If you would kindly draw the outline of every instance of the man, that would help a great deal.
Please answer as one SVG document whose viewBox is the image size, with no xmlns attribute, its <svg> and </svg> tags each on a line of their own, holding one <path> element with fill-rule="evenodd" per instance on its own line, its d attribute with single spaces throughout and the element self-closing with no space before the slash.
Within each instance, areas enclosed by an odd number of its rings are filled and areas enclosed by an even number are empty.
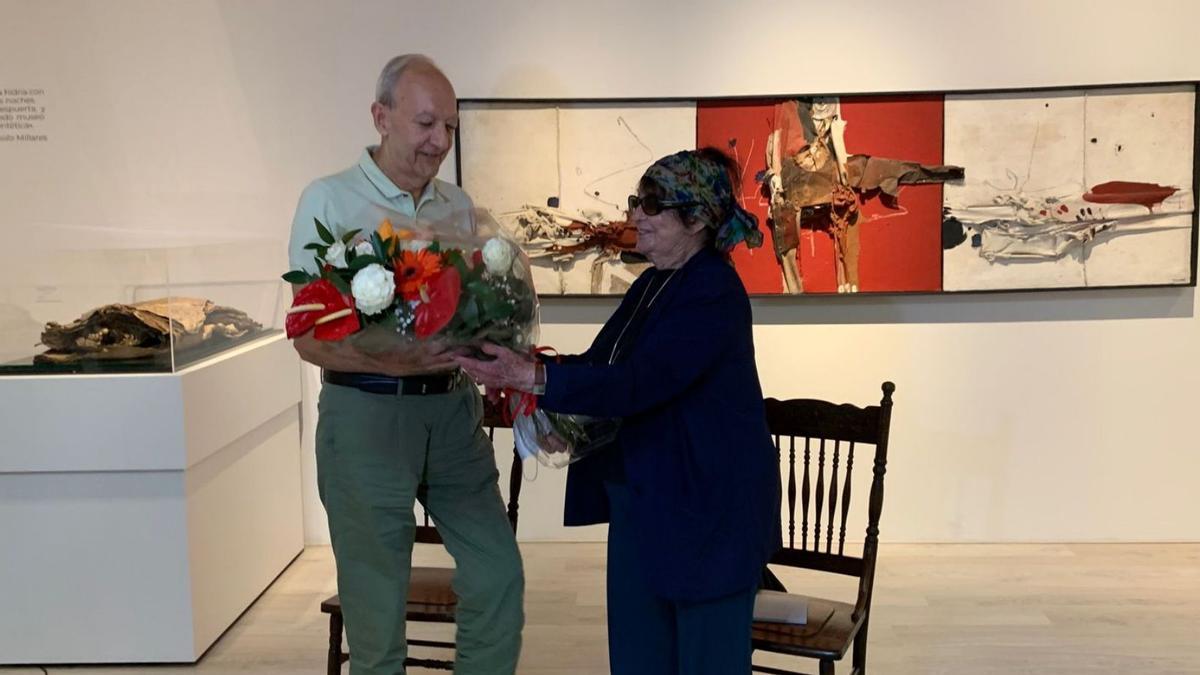
<svg viewBox="0 0 1200 675">
<path fill-rule="evenodd" d="M 496 675 L 515 672 L 523 622 L 523 574 L 518 550 L 497 485 L 498 474 L 492 445 L 481 428 L 482 402 L 477 389 L 457 369 L 444 345 L 426 342 L 382 354 L 366 354 L 347 342 L 319 342 L 309 334 L 294 340 L 301 358 L 324 369 L 316 439 L 318 490 L 328 515 L 354 675 L 393 675 L 404 672 L 406 603 L 415 526 L 413 509 L 419 486 L 425 485 L 420 497 L 456 561 L 454 588 L 458 597 L 456 673 Z M 449 80 L 426 56 L 404 55 L 392 59 L 382 70 L 371 112 L 381 143 L 366 149 L 355 167 L 311 183 L 300 198 L 291 233 L 291 266 L 315 271 L 312 252 L 302 247 L 315 239 L 314 217 L 335 229 L 373 228 L 377 223 L 354 222 L 373 209 L 388 209 L 428 226 L 449 221 L 470 232 L 472 202 L 462 190 L 435 177 L 451 146 L 458 121 L 456 95 Z"/>
</svg>

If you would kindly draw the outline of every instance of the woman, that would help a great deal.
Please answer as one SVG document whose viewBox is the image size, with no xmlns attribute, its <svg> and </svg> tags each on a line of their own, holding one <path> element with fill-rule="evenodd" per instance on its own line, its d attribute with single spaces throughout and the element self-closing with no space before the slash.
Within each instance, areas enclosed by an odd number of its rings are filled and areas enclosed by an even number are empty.
<svg viewBox="0 0 1200 675">
<path fill-rule="evenodd" d="M 751 309 L 745 289 L 726 255 L 735 244 L 761 245 L 756 219 L 736 203 L 730 159 L 715 149 L 679 152 L 659 160 L 646 171 L 628 205 L 638 232 L 638 249 L 654 265 L 637 279 L 586 353 L 540 361 L 490 344 L 483 348 L 494 360 L 457 359 L 460 365 L 482 384 L 541 393 L 537 404 L 546 410 L 624 419 L 615 446 L 584 458 L 569 467 L 564 521 L 567 526 L 610 522 L 608 542 L 608 618 L 611 673 L 730 675 L 750 672 L 752 610 L 756 591 L 766 559 L 780 546 L 778 466 L 767 427 L 754 357 Z"/>
</svg>

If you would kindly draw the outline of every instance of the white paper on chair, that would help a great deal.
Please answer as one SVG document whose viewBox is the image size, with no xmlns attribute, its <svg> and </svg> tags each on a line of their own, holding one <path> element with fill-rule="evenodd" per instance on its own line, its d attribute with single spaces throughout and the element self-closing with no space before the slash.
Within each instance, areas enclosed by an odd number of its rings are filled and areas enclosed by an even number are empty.
<svg viewBox="0 0 1200 675">
<path fill-rule="evenodd" d="M 767 590 L 759 590 L 756 597 L 753 616 L 755 621 L 803 625 L 807 623 L 808 606 L 806 600 L 802 597 L 783 592 Z"/>
</svg>

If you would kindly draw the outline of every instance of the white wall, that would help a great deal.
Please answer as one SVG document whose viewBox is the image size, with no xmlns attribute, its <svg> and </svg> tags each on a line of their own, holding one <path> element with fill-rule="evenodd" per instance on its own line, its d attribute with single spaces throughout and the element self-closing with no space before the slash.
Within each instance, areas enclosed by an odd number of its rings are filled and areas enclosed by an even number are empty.
<svg viewBox="0 0 1200 675">
<path fill-rule="evenodd" d="M 0 1 L 0 87 L 46 87 L 51 141 L 38 147 L 0 144 L 0 234 L 9 245 L 19 233 L 68 229 L 116 245 L 285 236 L 296 197 L 306 181 L 349 165 L 372 136 L 367 110 L 376 71 L 388 57 L 403 51 L 426 51 L 441 62 L 463 97 L 649 97 L 936 90 L 1200 79 L 1200 49 L 1194 40 L 1200 5 L 1191 1 L 949 3 L 939 0 L 831 2 L 577 2 L 530 0 L 452 2 L 243 0 Z M 1200 328 L 1193 289 L 1169 289 L 934 297 L 775 298 L 755 301 L 760 368 L 768 394 L 873 402 L 883 378 L 898 384 L 883 534 L 890 541 L 1200 540 L 1194 482 L 1200 463 L 1190 418 L 1200 381 Z M 598 537 L 604 530 L 567 531 L 557 527 L 562 475 L 545 469 L 525 487 L 521 529 L 525 538 Z M 544 340 L 567 351 L 585 346 L 614 302 L 546 300 Z M 307 534 L 313 542 L 326 537 L 307 456 Z"/>
</svg>

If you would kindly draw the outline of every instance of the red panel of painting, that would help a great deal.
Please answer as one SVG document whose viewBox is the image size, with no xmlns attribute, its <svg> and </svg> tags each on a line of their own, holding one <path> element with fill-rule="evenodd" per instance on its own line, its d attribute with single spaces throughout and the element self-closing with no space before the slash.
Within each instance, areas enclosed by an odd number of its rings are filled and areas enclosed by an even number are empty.
<svg viewBox="0 0 1200 675">
<path fill-rule="evenodd" d="M 741 172 L 741 204 L 757 217 L 764 239 L 761 247 L 752 250 L 740 245 L 733 250 L 732 255 L 735 266 L 750 294 L 777 294 L 783 291 L 781 272 L 775 256 L 771 233 L 767 226 L 768 202 L 762 195 L 756 176 L 766 168 L 765 142 L 772 129 L 775 100 L 758 99 L 752 102 L 723 102 L 713 101 L 699 102 L 697 106 L 697 148 L 712 146 L 725 152 L 737 162 Z"/>
<path fill-rule="evenodd" d="M 941 184 L 901 187 L 897 209 L 887 208 L 876 196 L 863 202 L 856 230 L 859 237 L 858 284 L 860 291 L 925 291 L 941 289 Z M 767 226 L 768 204 L 757 178 L 766 168 L 765 145 L 778 120 L 776 105 L 783 99 L 758 99 L 749 101 L 699 102 L 697 114 L 697 147 L 712 145 L 729 153 L 742 168 L 742 204 L 759 218 L 765 246 L 751 251 L 739 246 L 732 257 L 750 293 L 784 293 L 783 273 L 775 254 L 771 230 Z M 846 121 L 845 144 L 848 153 L 934 165 L 942 163 L 943 105 L 941 96 L 905 96 L 901 97 L 857 97 L 841 100 L 841 117 Z M 834 241 L 828 229 L 800 227 L 794 255 L 805 293 L 838 292 L 838 278 Z M 798 133 L 793 125 L 791 139 Z"/>
<path fill-rule="evenodd" d="M 861 212 L 859 273 L 861 291 L 936 291 L 941 289 L 941 260 L 942 185 L 938 184 L 901 186 L 897 210 L 888 208 L 876 197 L 863 203 Z M 851 97 L 841 99 L 841 114 L 846 123 L 845 141 L 847 152 L 933 165 L 942 164 L 944 106 L 942 96 L 899 96 L 895 97 Z"/>
</svg>

